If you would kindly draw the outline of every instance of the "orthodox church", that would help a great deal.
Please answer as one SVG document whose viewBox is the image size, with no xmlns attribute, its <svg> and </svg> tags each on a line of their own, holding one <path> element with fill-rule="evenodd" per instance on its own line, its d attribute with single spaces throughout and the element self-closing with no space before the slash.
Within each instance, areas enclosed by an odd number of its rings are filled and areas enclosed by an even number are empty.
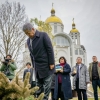
<svg viewBox="0 0 100 100">
<path fill-rule="evenodd" d="M 69 34 L 66 33 L 62 30 L 64 30 L 64 26 L 62 20 L 58 17 L 55 15 L 55 10 L 53 7 L 51 10 L 51 16 L 46 19 L 45 22 L 45 23 L 49 23 L 51 25 L 52 29 L 52 33 L 54 37 L 53 39 L 53 43 L 54 41 L 56 45 L 54 46 L 55 58 L 56 63 L 58 63 L 58 60 L 60 56 L 64 56 L 67 60 L 67 61 L 70 65 L 71 67 L 75 65 L 76 63 L 76 61 L 77 57 L 81 57 L 83 61 L 84 64 L 87 65 L 87 55 L 85 47 L 82 44 L 81 46 L 80 39 L 80 33 L 76 28 L 76 26 L 74 22 L 74 20 L 73 18 L 72 28 L 69 33 Z M 26 58 L 24 59 L 25 61 L 23 62 L 27 63 L 25 62 L 30 61 L 29 51 L 28 50 L 27 45 L 25 45 L 25 51 L 23 55 L 23 58 Z"/>
</svg>

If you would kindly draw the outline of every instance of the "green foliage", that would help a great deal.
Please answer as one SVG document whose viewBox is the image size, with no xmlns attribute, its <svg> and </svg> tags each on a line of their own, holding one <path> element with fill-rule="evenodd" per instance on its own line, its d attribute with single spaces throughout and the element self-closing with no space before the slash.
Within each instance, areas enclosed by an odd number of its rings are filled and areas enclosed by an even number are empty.
<svg viewBox="0 0 100 100">
<path fill-rule="evenodd" d="M 29 83 L 30 73 L 28 73 L 26 74 L 24 82 L 22 82 L 22 81 L 18 79 L 18 76 L 14 77 L 16 78 L 10 82 L 8 78 L 2 73 L 0 71 L 0 99 L 5 100 L 42 100 L 44 96 L 43 92 L 38 98 L 35 98 L 33 94 L 40 88 L 36 87 L 30 89 L 31 85 Z"/>
</svg>

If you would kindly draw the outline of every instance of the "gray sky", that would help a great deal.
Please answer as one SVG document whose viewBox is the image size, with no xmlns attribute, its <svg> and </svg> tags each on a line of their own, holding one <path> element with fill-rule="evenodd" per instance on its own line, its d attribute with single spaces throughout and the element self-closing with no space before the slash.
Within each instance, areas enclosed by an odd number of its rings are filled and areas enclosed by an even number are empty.
<svg viewBox="0 0 100 100">
<path fill-rule="evenodd" d="M 64 31 L 67 33 L 69 33 L 72 27 L 72 19 L 75 18 L 76 27 L 79 31 L 81 35 L 81 44 L 85 46 L 87 52 L 88 62 L 88 63 L 92 61 L 91 57 L 94 55 L 96 55 L 97 56 L 99 61 L 100 61 L 100 24 L 100 0 L 7 0 L 10 1 L 17 1 L 19 2 L 26 7 L 26 13 L 30 19 L 35 17 L 40 18 L 40 14 L 43 21 L 47 20 L 45 19 L 50 16 L 50 11 L 52 7 L 52 3 L 54 3 L 54 8 L 56 11 L 56 16 L 58 16 L 62 21 L 64 25 Z M 5 0 L 0 0 L 0 3 L 3 3 L 4 1 Z"/>
</svg>

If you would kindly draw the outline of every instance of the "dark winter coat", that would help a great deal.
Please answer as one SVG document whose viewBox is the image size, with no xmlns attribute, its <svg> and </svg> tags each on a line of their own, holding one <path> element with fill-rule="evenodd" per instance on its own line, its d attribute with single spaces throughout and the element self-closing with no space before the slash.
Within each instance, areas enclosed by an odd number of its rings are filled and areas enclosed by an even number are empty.
<svg viewBox="0 0 100 100">
<path fill-rule="evenodd" d="M 71 70 L 70 65 L 66 63 L 63 68 L 63 73 L 61 74 L 62 80 L 62 89 L 64 96 L 65 100 L 73 98 L 72 97 L 72 92 L 71 87 L 70 74 Z M 55 79 L 55 85 L 54 94 L 54 98 L 57 99 L 58 91 L 58 74 L 56 74 Z"/>
<path fill-rule="evenodd" d="M 54 65 L 54 54 L 52 44 L 50 39 L 47 33 L 43 32 L 40 32 L 36 30 L 35 36 L 33 40 L 32 41 L 32 48 L 31 50 L 30 39 L 27 40 L 28 47 L 30 52 L 31 60 L 32 60 L 33 68 L 34 66 L 37 74 L 38 72 L 39 78 L 44 78 L 54 73 L 54 69 L 51 70 L 50 67 L 50 65 Z"/>
<path fill-rule="evenodd" d="M 53 74 L 52 79 L 51 89 L 54 89 L 55 87 L 55 74 Z"/>
</svg>

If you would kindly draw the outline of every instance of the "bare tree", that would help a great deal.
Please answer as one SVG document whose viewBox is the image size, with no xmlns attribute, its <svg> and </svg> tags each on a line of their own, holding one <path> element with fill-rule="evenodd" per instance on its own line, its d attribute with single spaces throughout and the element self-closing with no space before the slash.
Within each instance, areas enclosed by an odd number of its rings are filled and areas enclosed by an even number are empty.
<svg viewBox="0 0 100 100">
<path fill-rule="evenodd" d="M 25 44 L 26 35 L 24 34 L 23 33 L 22 28 L 23 24 L 27 21 L 27 17 L 25 13 L 25 7 L 20 5 L 20 3 L 19 2 L 15 2 L 9 3 L 11 2 L 5 2 L 5 3 L 0 5 L 0 53 L 3 57 L 4 56 L 8 54 L 11 54 L 14 59 L 16 59 L 19 53 L 19 52 L 22 48 L 23 44 Z"/>
</svg>

